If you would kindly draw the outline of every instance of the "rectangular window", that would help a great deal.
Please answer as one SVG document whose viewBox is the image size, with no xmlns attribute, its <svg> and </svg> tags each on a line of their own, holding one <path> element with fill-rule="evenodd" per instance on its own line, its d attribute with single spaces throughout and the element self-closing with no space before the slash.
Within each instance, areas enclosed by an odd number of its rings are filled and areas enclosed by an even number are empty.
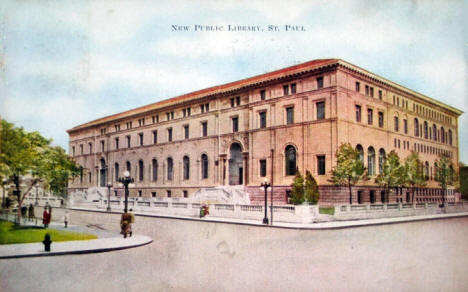
<svg viewBox="0 0 468 292">
<path fill-rule="evenodd" d="M 296 83 L 292 83 L 294 84 L 291 84 L 291 93 L 294 94 L 296 93 Z"/>
<path fill-rule="evenodd" d="M 384 124 L 384 113 L 382 112 L 378 112 L 378 119 L 379 127 L 382 128 L 383 128 Z"/>
<path fill-rule="evenodd" d="M 186 190 L 183 191 L 183 196 L 184 198 L 188 198 L 188 191 Z"/>
<path fill-rule="evenodd" d="M 323 88 L 324 84 L 323 83 L 323 77 L 319 77 L 315 80 L 317 80 L 317 88 L 319 89 Z"/>
<path fill-rule="evenodd" d="M 285 95 L 289 95 L 289 85 L 284 85 L 283 88 L 283 94 Z"/>
<path fill-rule="evenodd" d="M 360 105 L 356 105 L 355 107 L 356 111 L 356 120 L 357 122 L 361 122 L 361 107 Z"/>
<path fill-rule="evenodd" d="M 317 120 L 324 119 L 325 119 L 325 102 L 317 102 L 316 105 L 316 110 Z"/>
<path fill-rule="evenodd" d="M 172 140 L 172 132 L 173 134 L 172 128 L 168 128 L 167 131 L 168 137 L 168 141 L 171 142 Z"/>
<path fill-rule="evenodd" d="M 202 122 L 202 136 L 205 137 L 207 136 L 207 122 L 205 121 L 206 122 Z"/>
<path fill-rule="evenodd" d="M 184 137 L 185 139 L 189 139 L 189 127 L 190 126 L 186 125 L 184 127 Z"/>
<path fill-rule="evenodd" d="M 101 143 L 101 152 L 104 152 L 105 150 L 105 142 L 103 141 L 99 142 Z M 80 145 L 81 147 L 81 152 L 82 150 L 82 145 Z"/>
<path fill-rule="evenodd" d="M 83 150 L 83 146 L 84 145 L 80 144 L 80 155 L 83 155 L 84 154 Z M 101 145 L 103 142 L 104 141 L 101 141 Z M 103 149 L 102 152 L 104 151 Z"/>
<path fill-rule="evenodd" d="M 191 114 L 191 108 L 187 108 L 187 116 L 190 116 Z"/>
<path fill-rule="evenodd" d="M 159 121 L 159 117 L 157 114 L 156 116 L 152 116 L 152 121 L 153 125 L 154 123 L 158 123 Z"/>
<path fill-rule="evenodd" d="M 167 190 L 167 197 L 170 198 L 172 194 L 171 191 L 172 190 Z"/>
<path fill-rule="evenodd" d="M 369 94 L 369 86 L 367 85 L 365 85 L 365 95 L 368 96 Z"/>
<path fill-rule="evenodd" d="M 170 115 L 171 119 L 174 119 L 174 112 L 172 112 L 174 111 L 170 112 Z"/>
<path fill-rule="evenodd" d="M 130 148 L 131 146 L 131 136 L 126 136 L 127 142 L 127 148 Z"/>
<path fill-rule="evenodd" d="M 209 112 L 209 103 L 205 104 L 205 111 L 208 112 Z"/>
<path fill-rule="evenodd" d="M 399 119 L 396 115 L 394 118 L 394 129 L 397 133 L 399 130 Z"/>
<path fill-rule="evenodd" d="M 92 154 L 93 152 L 93 150 L 92 143 L 88 143 L 89 149 L 89 153 Z M 118 138 L 117 139 L 118 141 Z"/>
<path fill-rule="evenodd" d="M 378 94 L 379 100 L 382 100 L 383 96 L 382 98 L 382 91 L 380 90 L 379 89 Z"/>
<path fill-rule="evenodd" d="M 287 124 L 293 124 L 294 122 L 294 107 L 289 107 L 287 108 L 286 109 L 286 114 Z"/>
<path fill-rule="evenodd" d="M 265 100 L 266 96 L 266 91 L 265 90 L 261 90 L 260 92 L 260 96 L 261 100 Z"/>
<path fill-rule="evenodd" d="M 233 117 L 232 120 L 232 131 L 234 132 L 238 132 L 238 117 Z"/>
<path fill-rule="evenodd" d="M 76 147 L 72 146 L 72 156 L 75 156 L 75 148 Z"/>
<path fill-rule="evenodd" d="M 115 139 L 115 149 L 119 149 L 119 139 L 117 136 Z"/>
<path fill-rule="evenodd" d="M 186 109 L 185 108 L 181 111 L 183 111 L 183 117 L 186 117 Z"/>
<path fill-rule="evenodd" d="M 241 103 L 241 101 L 240 96 L 237 96 L 236 99 L 236 104 L 238 107 Z"/>
<path fill-rule="evenodd" d="M 267 113 L 265 112 L 260 112 L 259 115 L 259 123 L 260 128 L 266 128 L 266 120 L 267 116 L 266 118 Z"/>
<path fill-rule="evenodd" d="M 325 160 L 325 156 L 317 156 L 317 171 L 318 175 L 325 175 L 326 169 Z"/>
<path fill-rule="evenodd" d="M 260 177 L 266 177 L 267 169 L 266 164 L 266 160 L 261 160 L 259 161 L 260 163 Z"/>
<path fill-rule="evenodd" d="M 408 124 L 406 119 L 403 120 L 404 126 L 404 133 L 407 134 L 408 132 Z"/>
<path fill-rule="evenodd" d="M 372 125 L 373 123 L 373 109 L 369 109 L 367 110 L 368 116 L 368 125 Z"/>
<path fill-rule="evenodd" d="M 201 113 L 204 113 L 205 109 L 205 105 L 203 103 L 201 106 L 200 104 L 200 109 Z"/>
<path fill-rule="evenodd" d="M 142 197 L 142 190 L 138 190 L 138 197 Z"/>
<path fill-rule="evenodd" d="M 157 194 L 156 192 L 150 192 L 152 193 L 152 197 L 155 198 Z"/>
<path fill-rule="evenodd" d="M 116 124 L 115 127 L 115 131 L 117 131 L 115 132 L 120 131 L 120 124 Z"/>
<path fill-rule="evenodd" d="M 231 107 L 234 107 L 235 106 L 235 102 L 234 98 L 232 98 L 230 99 L 231 105 Z"/>
<path fill-rule="evenodd" d="M 142 138 L 144 137 L 143 134 L 144 133 L 139 133 L 139 145 L 142 146 L 143 146 L 144 139 Z"/>
<path fill-rule="evenodd" d="M 356 82 L 355 85 L 355 90 L 356 92 L 360 92 L 360 82 Z"/>
<path fill-rule="evenodd" d="M 157 133 L 158 134 L 157 130 L 154 130 L 153 133 L 153 144 L 157 144 L 158 142 L 158 137 Z"/>
<path fill-rule="evenodd" d="M 370 96 L 373 97 L 374 97 L 374 88 L 372 87 L 370 87 Z"/>
</svg>

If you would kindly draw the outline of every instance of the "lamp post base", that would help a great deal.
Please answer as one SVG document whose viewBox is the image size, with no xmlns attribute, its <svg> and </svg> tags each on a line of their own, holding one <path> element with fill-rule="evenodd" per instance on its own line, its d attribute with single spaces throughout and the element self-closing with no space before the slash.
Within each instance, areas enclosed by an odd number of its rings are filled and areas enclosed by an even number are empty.
<svg viewBox="0 0 468 292">
<path fill-rule="evenodd" d="M 110 212 L 111 210 L 111 208 L 109 207 L 107 207 L 107 212 Z"/>
<path fill-rule="evenodd" d="M 269 222 L 268 218 L 263 218 L 263 224 L 269 224 Z"/>
</svg>

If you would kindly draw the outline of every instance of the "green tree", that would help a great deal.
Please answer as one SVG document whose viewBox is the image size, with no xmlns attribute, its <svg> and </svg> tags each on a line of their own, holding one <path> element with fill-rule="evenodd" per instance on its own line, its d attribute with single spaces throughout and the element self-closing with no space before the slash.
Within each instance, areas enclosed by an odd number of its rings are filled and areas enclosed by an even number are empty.
<svg viewBox="0 0 468 292">
<path fill-rule="evenodd" d="M 291 193 L 291 203 L 295 205 L 297 205 L 303 203 L 305 199 L 304 198 L 304 179 L 299 170 L 296 170 L 296 174 L 294 178 L 293 183 L 290 185 L 292 186 Z"/>
<path fill-rule="evenodd" d="M 413 152 L 405 159 L 405 163 L 406 177 L 405 186 L 409 186 L 411 188 L 412 198 L 412 202 L 414 202 L 414 198 L 415 188 L 424 187 L 426 184 L 427 179 L 424 173 L 424 168 L 423 164 L 419 159 L 418 153 Z"/>
<path fill-rule="evenodd" d="M 337 165 L 333 168 L 331 173 L 332 175 L 330 181 L 336 185 L 341 186 L 347 186 L 349 190 L 349 203 L 352 204 L 352 187 L 357 184 L 360 180 L 367 180 L 368 178 L 364 164 L 361 160 L 359 151 L 355 149 L 348 143 L 342 143 L 336 153 Z"/>
<path fill-rule="evenodd" d="M 21 127 L 15 127 L 12 123 L 2 120 L 0 145 L 2 152 L 0 155 L 0 169 L 2 176 L 9 177 L 16 187 L 15 193 L 18 201 L 18 218 L 21 217 L 21 207 L 24 199 L 35 185 L 42 181 L 44 185 L 49 186 L 55 191 L 63 190 L 63 186 L 67 182 L 69 177 L 76 176 L 78 173 L 76 164 L 67 156 L 64 150 L 59 147 L 54 147 L 50 146 L 51 141 L 43 137 L 37 132 L 27 132 Z M 27 184 L 25 191 L 21 195 L 20 190 L 20 181 L 26 176 L 31 179 L 22 181 Z"/>
<path fill-rule="evenodd" d="M 319 193 L 318 186 L 316 181 L 310 172 L 307 169 L 305 177 L 304 196 L 306 201 L 314 205 L 318 203 L 319 197 Z"/>
<path fill-rule="evenodd" d="M 381 173 L 376 177 L 375 182 L 380 186 L 384 188 L 385 196 L 384 202 L 388 202 L 388 193 L 390 189 L 400 187 L 404 185 L 407 180 L 407 174 L 405 166 L 400 163 L 400 159 L 397 153 L 393 149 L 387 156 L 383 164 L 383 168 Z"/>
<path fill-rule="evenodd" d="M 436 170 L 436 179 L 439 183 L 439 184 L 443 191 L 442 200 L 443 204 L 445 204 L 446 193 L 448 186 L 454 186 L 458 183 L 458 178 L 455 172 L 450 159 L 447 155 L 440 155 L 436 162 L 438 166 Z"/>
</svg>

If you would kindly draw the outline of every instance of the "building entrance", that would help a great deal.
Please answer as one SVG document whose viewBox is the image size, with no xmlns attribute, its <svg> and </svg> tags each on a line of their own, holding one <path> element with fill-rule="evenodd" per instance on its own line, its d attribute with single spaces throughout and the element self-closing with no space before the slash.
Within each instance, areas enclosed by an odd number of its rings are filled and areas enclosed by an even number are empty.
<svg viewBox="0 0 468 292">
<path fill-rule="evenodd" d="M 243 171 L 242 150 L 241 145 L 237 143 L 233 143 L 230 148 L 229 171 L 229 185 L 239 185 L 243 184 L 243 175 L 244 169 Z"/>
</svg>

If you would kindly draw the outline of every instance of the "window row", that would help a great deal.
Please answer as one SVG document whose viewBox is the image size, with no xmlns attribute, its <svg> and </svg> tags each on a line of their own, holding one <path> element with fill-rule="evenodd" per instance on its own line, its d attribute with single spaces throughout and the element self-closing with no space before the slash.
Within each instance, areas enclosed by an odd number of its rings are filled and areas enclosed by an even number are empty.
<svg viewBox="0 0 468 292">
<path fill-rule="evenodd" d="M 174 177 L 174 162 L 172 157 L 168 157 L 165 162 L 165 173 L 167 181 L 172 181 Z M 201 179 L 207 179 L 209 174 L 209 170 L 208 157 L 206 154 L 202 154 L 200 158 L 201 166 Z M 159 176 L 158 173 L 159 168 L 159 163 L 157 159 L 152 159 L 150 165 L 150 181 L 157 181 Z M 182 160 L 183 174 L 183 180 L 189 180 L 191 175 L 190 172 L 191 168 L 190 164 L 190 159 L 188 156 L 184 156 Z M 145 164 L 143 160 L 139 160 L 137 167 L 137 181 L 145 181 Z M 116 179 L 120 177 L 121 173 L 121 167 L 119 163 L 114 163 L 114 178 Z M 131 162 L 127 161 L 123 168 L 131 173 L 132 169 L 132 165 Z"/>
<path fill-rule="evenodd" d="M 374 87 L 367 85 L 365 85 L 365 89 L 364 93 L 365 95 L 370 97 L 374 97 Z M 360 82 L 356 81 L 355 84 L 355 91 L 359 93 L 361 93 L 361 86 Z M 382 90 L 378 90 L 378 96 L 379 100 L 382 100 L 383 98 L 383 94 Z"/>
<path fill-rule="evenodd" d="M 453 152 L 436 147 L 428 145 L 418 143 L 414 143 L 413 150 L 416 152 L 431 154 L 438 155 L 443 155 L 453 158 Z"/>
</svg>

